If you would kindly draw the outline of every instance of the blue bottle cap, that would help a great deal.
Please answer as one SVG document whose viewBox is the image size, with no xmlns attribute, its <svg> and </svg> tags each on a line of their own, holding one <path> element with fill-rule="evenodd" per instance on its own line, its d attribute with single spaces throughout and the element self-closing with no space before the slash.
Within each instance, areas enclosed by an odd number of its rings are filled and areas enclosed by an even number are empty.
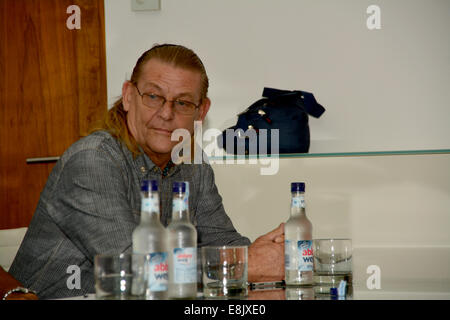
<svg viewBox="0 0 450 320">
<path fill-rule="evenodd" d="M 330 295 L 333 296 L 337 296 L 338 294 L 338 289 L 336 288 L 330 288 Z"/>
<path fill-rule="evenodd" d="M 158 191 L 158 182 L 155 180 L 143 180 L 141 184 L 141 191 L 143 192 Z"/>
<path fill-rule="evenodd" d="M 173 185 L 173 192 L 174 192 L 181 193 L 179 192 L 185 193 L 186 191 L 186 183 L 184 182 L 174 182 Z"/>
<path fill-rule="evenodd" d="M 292 182 L 291 185 L 291 192 L 305 192 L 305 183 L 303 182 Z"/>
</svg>

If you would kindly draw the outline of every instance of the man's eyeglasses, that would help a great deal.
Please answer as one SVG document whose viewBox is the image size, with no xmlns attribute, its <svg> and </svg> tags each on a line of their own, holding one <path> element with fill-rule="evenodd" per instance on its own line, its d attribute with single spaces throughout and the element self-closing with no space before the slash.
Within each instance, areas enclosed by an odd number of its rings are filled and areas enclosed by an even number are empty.
<svg viewBox="0 0 450 320">
<path fill-rule="evenodd" d="M 184 100 L 168 100 L 164 97 L 153 93 L 147 93 L 141 94 L 137 86 L 138 85 L 133 84 L 136 88 L 139 95 L 141 96 L 143 104 L 148 107 L 155 109 L 161 109 L 166 102 L 173 102 L 173 108 L 174 112 L 185 115 L 192 115 L 195 111 L 201 105 L 197 105 L 192 102 Z"/>
</svg>

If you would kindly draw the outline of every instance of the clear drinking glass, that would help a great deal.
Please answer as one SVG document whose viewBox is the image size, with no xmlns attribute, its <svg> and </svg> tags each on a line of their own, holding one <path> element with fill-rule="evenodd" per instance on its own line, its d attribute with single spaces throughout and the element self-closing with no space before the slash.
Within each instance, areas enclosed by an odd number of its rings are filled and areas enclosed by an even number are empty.
<svg viewBox="0 0 450 320">
<path fill-rule="evenodd" d="M 247 281 L 248 273 L 248 246 L 223 246 L 219 247 L 202 247 L 202 268 L 203 290 L 204 298 L 209 299 L 240 299 L 248 296 L 248 285 Z"/>
<path fill-rule="evenodd" d="M 313 241 L 314 255 L 314 283 L 316 293 L 320 293 L 329 294 L 331 288 L 337 288 L 342 280 L 347 281 L 347 292 L 351 294 L 352 282 L 352 243 L 351 239 L 316 239 Z"/>
<path fill-rule="evenodd" d="M 139 254 L 100 254 L 95 256 L 94 263 L 95 285 L 97 299 L 118 300 L 140 300 L 145 298 L 147 287 L 148 267 L 149 255 Z"/>
<path fill-rule="evenodd" d="M 308 286 L 286 286 L 285 291 L 285 300 L 314 300 L 315 298 L 314 288 L 312 286 L 306 287 Z"/>
</svg>

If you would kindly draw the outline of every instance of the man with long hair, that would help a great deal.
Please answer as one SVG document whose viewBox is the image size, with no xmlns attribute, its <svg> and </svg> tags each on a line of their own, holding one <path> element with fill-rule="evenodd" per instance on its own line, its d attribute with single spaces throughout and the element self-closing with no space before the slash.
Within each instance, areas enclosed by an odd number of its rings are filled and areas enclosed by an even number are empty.
<svg viewBox="0 0 450 320">
<path fill-rule="evenodd" d="M 189 181 L 191 188 L 189 204 L 193 222 L 198 231 L 198 246 L 215 245 L 249 245 L 249 281 L 267 281 L 284 279 L 284 233 L 282 223 L 278 228 L 250 243 L 249 239 L 240 235 L 225 212 L 215 183 L 213 170 L 209 164 L 174 164 L 171 160 L 171 151 L 178 142 L 171 140 L 172 132 L 177 129 L 187 129 L 193 135 L 195 121 L 203 121 L 210 107 L 210 101 L 208 97 L 208 78 L 202 62 L 192 50 L 179 45 L 155 45 L 138 59 L 130 80 L 123 83 L 122 96 L 108 112 L 102 124 L 92 133 L 73 144 L 63 155 L 54 168 L 41 195 L 38 205 L 26 235 L 10 270 L 11 274 L 24 285 L 37 292 L 39 298 L 57 298 L 94 292 L 93 258 L 96 254 L 132 252 L 132 232 L 139 222 L 140 208 L 140 182 L 145 179 L 158 180 L 161 208 L 161 222 L 166 226 L 171 213 L 171 189 L 173 181 Z M 66 282 L 68 276 L 67 268 L 72 265 L 79 266 L 81 285 L 79 289 L 69 289 Z"/>
</svg>

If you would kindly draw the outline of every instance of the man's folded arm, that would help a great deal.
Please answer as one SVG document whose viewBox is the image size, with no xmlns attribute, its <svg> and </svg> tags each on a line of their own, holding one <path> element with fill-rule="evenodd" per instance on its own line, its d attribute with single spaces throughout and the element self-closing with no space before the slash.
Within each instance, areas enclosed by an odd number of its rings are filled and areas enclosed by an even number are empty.
<svg viewBox="0 0 450 320">
<path fill-rule="evenodd" d="M 131 245 L 131 236 L 136 224 L 127 194 L 128 183 L 124 176 L 125 172 L 112 157 L 114 157 L 103 149 L 90 149 L 75 153 L 64 165 L 63 171 L 53 191 L 54 201 L 49 202 L 48 212 L 63 232 L 67 235 L 77 248 L 87 256 L 93 258 L 97 253 L 120 252 L 128 250 Z"/>
</svg>

